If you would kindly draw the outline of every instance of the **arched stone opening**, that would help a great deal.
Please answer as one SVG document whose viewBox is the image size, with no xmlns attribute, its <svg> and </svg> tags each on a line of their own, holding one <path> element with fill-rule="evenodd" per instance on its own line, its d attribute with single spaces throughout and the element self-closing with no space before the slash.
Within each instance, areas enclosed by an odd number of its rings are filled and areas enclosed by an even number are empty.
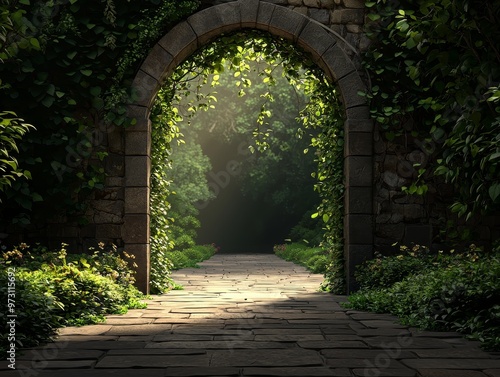
<svg viewBox="0 0 500 377">
<path fill-rule="evenodd" d="M 241 0 L 214 6 L 194 14 L 170 30 L 152 49 L 135 76 L 132 86 L 135 97 L 133 103 L 129 105 L 129 115 L 137 119 L 137 124 L 125 131 L 125 204 L 122 234 L 127 253 L 135 255 L 138 267 L 137 286 L 144 292 L 148 292 L 150 261 L 149 231 L 150 156 L 151 125 L 149 120 L 150 110 L 156 95 L 166 77 L 173 72 L 176 66 L 204 45 L 225 33 L 247 29 L 257 29 L 284 38 L 310 54 L 312 60 L 322 68 L 338 86 L 345 113 L 345 139 L 344 160 L 345 184 L 344 249 L 348 292 L 355 288 L 354 268 L 364 260 L 371 257 L 373 248 L 373 197 L 372 193 L 373 179 L 373 124 L 364 98 L 358 95 L 358 91 L 364 91 L 366 87 L 355 65 L 346 52 L 345 41 L 332 31 L 304 15 L 282 6 L 256 0 Z"/>
</svg>

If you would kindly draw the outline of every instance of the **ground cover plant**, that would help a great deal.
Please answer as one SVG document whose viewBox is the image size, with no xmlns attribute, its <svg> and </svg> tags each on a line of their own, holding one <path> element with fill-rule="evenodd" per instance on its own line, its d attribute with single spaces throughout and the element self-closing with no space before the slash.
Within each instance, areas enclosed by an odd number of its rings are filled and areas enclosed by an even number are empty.
<svg viewBox="0 0 500 377">
<path fill-rule="evenodd" d="M 172 269 L 175 270 L 191 267 L 198 267 L 197 263 L 201 262 L 210 258 L 218 251 L 218 247 L 214 244 L 208 245 L 197 245 L 193 246 L 181 251 L 173 251 L 168 253 L 168 257 L 172 264 Z"/>
<path fill-rule="evenodd" d="M 273 249 L 276 255 L 285 260 L 290 261 L 303 266 L 314 273 L 322 274 L 326 273 L 328 263 L 330 259 L 327 251 L 321 247 L 312 247 L 306 243 L 302 242 L 295 243 L 290 243 L 275 245 Z"/>
<path fill-rule="evenodd" d="M 16 315 L 16 340 L 18 348 L 32 347 L 48 341 L 54 336 L 57 328 L 67 326 L 80 326 L 104 321 L 106 314 L 121 314 L 132 308 L 143 308 L 147 305 L 141 300 L 145 297 L 132 285 L 135 281 L 128 254 L 118 253 L 115 247 L 106 247 L 102 244 L 84 254 L 67 254 L 64 243 L 59 250 L 52 250 L 38 245 L 31 247 L 24 243 L 10 249 L 4 248 L 0 260 L 0 299 L 7 304 L 10 293 L 15 292 L 14 304 L 8 308 Z M 0 318 L 2 325 L 0 336 L 0 348 L 3 354 L 10 344 L 7 311 L 1 311 Z"/>
<path fill-rule="evenodd" d="M 432 253 L 427 248 L 419 246 L 401 248 L 401 253 L 394 256 L 378 256 L 374 259 L 364 263 L 357 272 L 357 278 L 361 286 L 360 290 L 350 295 L 347 306 L 357 310 L 365 310 L 383 313 L 391 313 L 398 316 L 404 324 L 424 329 L 457 331 L 472 339 L 479 340 L 487 350 L 500 350 L 500 246 L 489 252 L 484 252 L 473 245 L 466 251 L 461 253 L 453 252 L 442 252 Z"/>
</svg>

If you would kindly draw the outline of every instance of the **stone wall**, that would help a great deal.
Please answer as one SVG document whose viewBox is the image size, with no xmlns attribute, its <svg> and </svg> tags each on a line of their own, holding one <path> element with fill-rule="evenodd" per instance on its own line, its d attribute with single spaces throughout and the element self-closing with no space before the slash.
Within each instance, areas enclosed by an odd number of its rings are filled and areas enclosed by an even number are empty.
<svg viewBox="0 0 500 377">
<path fill-rule="evenodd" d="M 366 14 L 363 0 L 247 0 L 239 1 L 203 0 L 201 9 L 209 11 L 226 2 L 228 7 L 206 14 L 197 14 L 174 28 L 154 46 L 134 80 L 135 87 L 144 89 L 146 97 L 140 98 L 129 110 L 131 115 L 139 121 L 133 129 L 125 131 L 119 128 L 97 130 L 95 149 L 109 152 L 105 162 L 106 178 L 105 189 L 94 194 L 86 214 L 88 224 L 78 225 L 65 218 L 55 220 L 45 228 L 32 232 L 33 238 L 48 236 L 55 248 L 62 240 L 81 252 L 100 241 L 111 242 L 124 247 L 138 258 L 137 262 L 142 266 L 141 287 L 147 287 L 149 262 L 149 219 L 150 123 L 148 117 L 149 106 L 164 77 L 181 61 L 210 39 L 227 30 L 240 30 L 242 26 L 274 31 L 275 35 L 287 37 L 310 52 L 317 63 L 337 81 L 346 106 L 346 139 L 345 158 L 346 192 L 345 241 L 346 267 L 352 274 L 353 267 L 369 257 L 375 248 L 382 251 L 391 249 L 394 242 L 429 244 L 437 239 L 444 220 L 449 218 L 446 199 L 450 197 L 449 188 L 435 179 L 426 197 L 408 196 L 401 192 L 401 187 L 409 184 L 418 174 L 413 165 L 418 162 L 423 168 L 428 165 L 437 149 L 430 150 L 425 142 L 412 138 L 410 129 L 402 136 L 390 141 L 386 140 L 370 119 L 366 103 L 356 93 L 367 85 L 363 81 L 363 71 L 360 67 L 361 54 L 370 44 L 362 32 Z M 478 228 L 482 238 L 486 240 L 498 235 L 498 219 L 487 219 Z M 240 19 L 235 21 L 234 9 L 241 9 Z M 296 20 L 299 24 L 295 27 L 290 20 Z M 273 15 L 266 19 L 268 10 Z"/>
<path fill-rule="evenodd" d="M 421 244 L 440 250 L 446 244 L 459 242 L 466 229 L 463 219 L 459 219 L 449 209 L 454 195 L 452 187 L 444 182 L 443 179 L 432 174 L 442 142 L 412 137 L 412 126 L 408 124 L 401 135 L 390 141 L 385 138 L 382 132 L 376 126 L 374 134 L 374 185 L 375 247 L 378 251 L 389 253 L 398 250 L 394 243 L 410 245 Z M 488 248 L 494 240 L 500 238 L 500 221 L 499 217 L 478 217 L 470 221 L 467 228 L 472 231 L 472 238 L 477 243 Z M 421 178 L 428 185 L 428 192 L 424 195 L 408 195 L 401 189 L 418 180 L 420 168 L 427 169 Z"/>
</svg>

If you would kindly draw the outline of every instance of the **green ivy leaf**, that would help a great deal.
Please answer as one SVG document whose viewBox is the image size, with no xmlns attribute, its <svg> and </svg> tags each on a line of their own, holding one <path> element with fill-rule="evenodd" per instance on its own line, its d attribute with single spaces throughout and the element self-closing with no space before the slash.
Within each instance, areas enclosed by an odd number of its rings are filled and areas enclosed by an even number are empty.
<svg viewBox="0 0 500 377">
<path fill-rule="evenodd" d="M 491 185 L 488 191 L 489 195 L 493 202 L 497 203 L 500 202 L 500 183 L 496 183 L 492 185 Z"/>
</svg>

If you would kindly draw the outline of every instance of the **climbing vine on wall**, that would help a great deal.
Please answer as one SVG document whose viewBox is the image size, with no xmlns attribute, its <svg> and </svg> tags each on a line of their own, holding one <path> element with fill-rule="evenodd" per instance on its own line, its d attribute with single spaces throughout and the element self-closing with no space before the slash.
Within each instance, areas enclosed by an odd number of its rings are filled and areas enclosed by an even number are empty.
<svg viewBox="0 0 500 377">
<path fill-rule="evenodd" d="M 292 86 L 309 96 L 309 102 L 300 115 L 300 119 L 305 129 L 314 127 L 320 131 L 310 145 L 317 151 L 318 170 L 312 174 L 318 179 L 315 188 L 323 199 L 315 216 L 320 216 L 324 220 L 326 234 L 324 246 L 331 250 L 332 258 L 327 284 L 332 291 L 343 292 L 342 228 L 343 206 L 343 144 L 342 133 L 343 125 L 339 103 L 334 86 L 330 83 L 321 70 L 317 67 L 296 47 L 281 39 L 273 38 L 258 32 L 247 32 L 225 36 L 210 44 L 181 64 L 168 80 L 159 94 L 157 104 L 153 112 L 153 128 L 169 135 L 178 134 L 178 121 L 188 121 L 190 114 L 218 106 L 216 90 L 220 73 L 226 69 L 233 71 L 235 95 L 244 96 L 252 84 L 247 75 L 250 69 L 249 61 L 258 61 L 266 63 L 258 74 L 262 81 L 268 85 L 269 90 L 261 99 L 261 109 L 255 121 L 254 137 L 256 150 L 265 151 L 269 146 L 269 136 L 272 131 L 266 122 L 271 116 L 269 105 L 274 99 L 272 88 L 276 81 L 273 68 L 282 64 L 284 75 Z M 169 222 L 167 203 L 168 199 L 168 174 L 163 167 L 162 159 L 168 157 L 162 154 L 164 138 L 153 139 L 152 153 L 162 157 L 154 157 L 152 183 L 151 208 L 163 208 L 163 212 L 158 210 L 154 215 L 163 218 L 152 221 L 151 230 L 152 255 L 160 255 L 168 250 L 172 243 L 168 233 L 157 225 L 163 226 Z M 196 100 L 189 106 L 186 114 L 181 115 L 178 106 L 179 100 L 194 91 Z M 205 85 L 210 85 L 215 89 L 208 94 L 200 89 Z M 189 83 L 196 77 L 201 77 L 196 87 L 192 87 Z"/>
<path fill-rule="evenodd" d="M 134 120 L 127 118 L 125 105 L 130 96 L 128 89 L 134 72 L 149 49 L 170 25 L 196 9 L 200 3 L 195 0 L 174 1 L 170 0 L 131 0 L 126 2 L 87 0 L 65 0 L 35 1 L 5 1 L 1 9 L 12 16 L 13 24 L 20 27 L 7 29 L 6 38 L 0 42 L 6 47 L 0 71 L 2 106 L 35 126 L 37 131 L 28 133 L 19 145 L 20 153 L 18 160 L 20 167 L 31 171 L 33 180 L 16 180 L 6 191 L 1 211 L 3 224 L 26 225 L 45 222 L 47 215 L 61 213 L 79 215 L 85 212 L 85 199 L 103 187 L 104 172 L 103 165 L 108 153 L 102 146 L 107 134 L 115 127 L 127 126 Z"/>
<path fill-rule="evenodd" d="M 371 10 L 369 17 L 372 21 L 368 31 L 373 40 L 372 48 L 365 56 L 364 64 L 370 74 L 372 85 L 368 98 L 370 98 L 372 115 L 381 127 L 385 137 L 389 141 L 400 135 L 421 140 L 425 151 L 434 161 L 434 167 L 427 170 L 417 166 L 418 180 L 405 190 L 410 194 L 426 194 L 428 187 L 426 180 L 435 175 L 441 177 L 455 188 L 456 195 L 451 206 L 452 211 L 470 220 L 475 215 L 491 213 L 500 209 L 500 179 L 498 172 L 500 161 L 499 141 L 500 115 L 500 49 L 498 43 L 500 36 L 500 3 L 475 0 L 411 0 L 400 2 L 379 0 L 365 2 Z"/>
</svg>

